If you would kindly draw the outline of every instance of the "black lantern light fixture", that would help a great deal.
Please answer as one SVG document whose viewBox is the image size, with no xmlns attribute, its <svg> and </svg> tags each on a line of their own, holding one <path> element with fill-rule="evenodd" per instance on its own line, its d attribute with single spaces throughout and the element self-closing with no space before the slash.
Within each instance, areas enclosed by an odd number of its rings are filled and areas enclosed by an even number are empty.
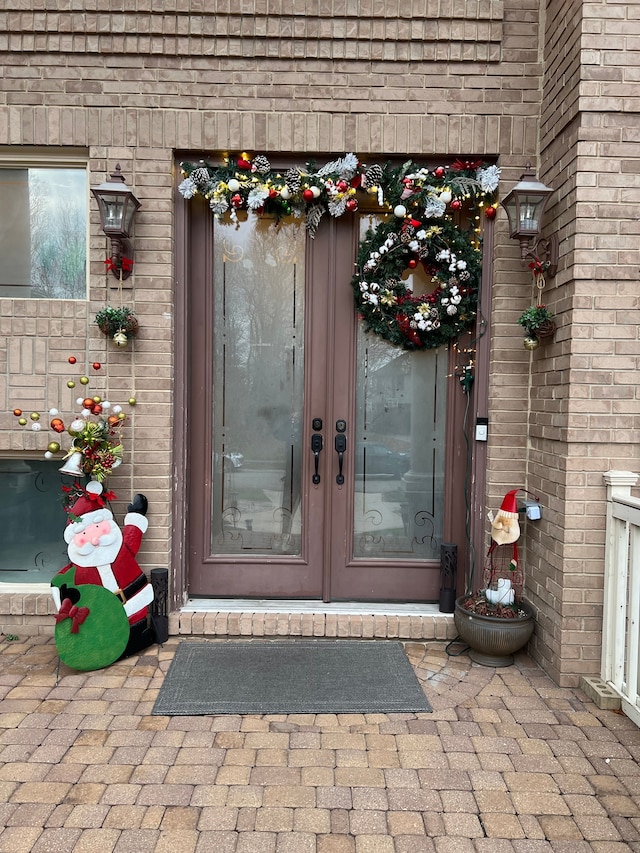
<svg viewBox="0 0 640 853">
<path fill-rule="evenodd" d="M 98 202 L 102 229 L 111 242 L 111 256 L 106 263 L 116 277 L 121 280 L 127 279 L 131 274 L 133 263 L 133 249 L 130 240 L 134 217 L 141 204 L 131 189 L 127 186 L 119 163 L 107 181 L 90 189 Z"/>
<path fill-rule="evenodd" d="M 548 276 L 554 276 L 557 270 L 558 256 L 558 239 L 555 233 L 546 238 L 541 237 L 544 213 L 553 190 L 538 180 L 529 163 L 518 184 L 514 186 L 501 203 L 508 214 L 510 237 L 519 240 L 522 264 L 536 265 Z"/>
</svg>

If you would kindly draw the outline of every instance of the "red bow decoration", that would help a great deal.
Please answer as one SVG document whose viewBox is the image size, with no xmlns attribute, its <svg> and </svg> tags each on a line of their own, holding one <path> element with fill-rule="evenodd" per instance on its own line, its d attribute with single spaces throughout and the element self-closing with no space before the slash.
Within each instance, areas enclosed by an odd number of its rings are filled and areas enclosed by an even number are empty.
<svg viewBox="0 0 640 853">
<path fill-rule="evenodd" d="M 536 277 L 546 272 L 549 267 L 549 263 L 541 261 L 539 258 L 535 257 L 533 261 L 528 265 L 532 271 L 534 276 Z"/>
<path fill-rule="evenodd" d="M 82 496 L 96 503 L 98 508 L 104 508 L 107 502 L 115 500 L 117 496 L 113 491 L 108 491 L 97 494 L 86 490 L 77 482 L 72 486 L 62 485 L 62 491 L 68 495 L 68 502 L 74 501 L 72 506 L 65 506 L 65 511 L 72 522 L 79 518 L 73 514 L 73 508 L 77 499 Z"/>
<path fill-rule="evenodd" d="M 134 263 L 133 260 L 125 257 L 121 257 L 118 263 L 118 259 L 111 257 L 104 261 L 107 271 L 118 270 L 122 269 L 124 271 L 131 271 Z"/>
<path fill-rule="evenodd" d="M 78 607 L 72 603 L 71 599 L 65 598 L 62 602 L 59 612 L 56 615 L 56 623 L 59 623 L 68 618 L 72 619 L 71 633 L 77 634 L 79 631 L 79 627 L 86 619 L 90 613 L 89 608 L 85 607 Z"/>
<path fill-rule="evenodd" d="M 474 171 L 478 169 L 482 164 L 482 160 L 468 160 L 456 159 L 452 165 L 452 169 L 463 171 Z"/>
</svg>

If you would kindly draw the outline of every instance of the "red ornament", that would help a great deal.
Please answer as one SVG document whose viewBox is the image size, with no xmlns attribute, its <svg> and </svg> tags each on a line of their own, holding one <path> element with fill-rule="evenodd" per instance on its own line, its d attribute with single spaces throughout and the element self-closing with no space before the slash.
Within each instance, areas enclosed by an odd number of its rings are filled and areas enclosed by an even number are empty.
<svg viewBox="0 0 640 853">
<path fill-rule="evenodd" d="M 461 209 L 462 207 L 462 203 L 459 199 L 455 199 L 451 202 L 450 206 L 452 210 L 457 211 Z"/>
<path fill-rule="evenodd" d="M 442 166 L 438 166 L 434 171 L 434 176 L 439 179 L 443 178 L 445 174 L 445 168 Z"/>
<path fill-rule="evenodd" d="M 116 415 L 110 415 L 107 419 L 107 423 L 112 427 L 117 425 L 118 424 L 120 420 L 118 416 Z"/>
<path fill-rule="evenodd" d="M 92 414 L 96 415 L 100 414 L 103 410 L 103 408 L 101 404 L 97 403 L 93 403 L 92 407 L 91 408 Z"/>
<path fill-rule="evenodd" d="M 348 211 L 353 212 L 357 211 L 358 207 L 358 202 L 356 198 L 351 198 L 346 201 L 345 207 Z"/>
<path fill-rule="evenodd" d="M 231 203 L 234 207 L 238 208 L 241 207 L 242 203 L 242 197 L 241 195 L 236 193 L 231 198 Z"/>
<path fill-rule="evenodd" d="M 304 200 L 305 201 L 309 203 L 313 201 L 314 199 L 314 194 L 312 190 L 308 188 L 303 191 L 302 195 Z"/>
<path fill-rule="evenodd" d="M 408 266 L 410 269 L 414 269 L 418 266 L 418 261 L 414 258 L 413 258 L 408 261 Z"/>
<path fill-rule="evenodd" d="M 485 209 L 485 217 L 491 220 L 495 218 L 497 212 L 495 207 L 491 206 Z"/>
<path fill-rule="evenodd" d="M 245 159 L 240 157 L 237 161 L 237 166 L 242 169 L 245 170 L 251 170 L 251 163 Z"/>
<path fill-rule="evenodd" d="M 92 366 L 93 366 L 93 369 L 98 370 L 100 370 L 101 366 L 101 363 L 99 362 L 94 362 Z"/>
<path fill-rule="evenodd" d="M 349 186 L 347 182 L 343 180 L 339 180 L 336 184 L 336 188 L 337 188 L 339 192 L 345 192 L 347 191 Z"/>
<path fill-rule="evenodd" d="M 63 421 L 59 418 L 53 418 L 50 424 L 51 428 L 57 433 L 62 433 L 65 429 Z"/>
<path fill-rule="evenodd" d="M 277 198 L 279 194 L 276 190 L 272 188 L 269 192 L 269 197 L 272 199 Z"/>
<path fill-rule="evenodd" d="M 94 400 L 91 398 L 84 398 L 82 402 L 82 407 L 91 410 L 94 404 Z"/>
<path fill-rule="evenodd" d="M 68 359 L 68 362 L 73 365 L 74 364 L 76 363 L 76 357 L 72 356 L 71 355 Z"/>
<path fill-rule="evenodd" d="M 19 417 L 22 415 L 22 410 L 18 408 L 17 408 L 13 410 L 13 412 L 14 416 Z"/>
</svg>

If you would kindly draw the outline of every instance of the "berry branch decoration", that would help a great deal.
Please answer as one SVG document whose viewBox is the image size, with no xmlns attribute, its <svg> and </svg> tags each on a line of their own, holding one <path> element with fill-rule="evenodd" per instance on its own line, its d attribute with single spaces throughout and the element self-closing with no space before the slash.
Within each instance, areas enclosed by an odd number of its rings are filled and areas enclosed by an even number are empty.
<svg viewBox="0 0 640 853">
<path fill-rule="evenodd" d="M 352 280 L 356 306 L 368 330 L 405 349 L 429 349 L 449 343 L 474 324 L 481 273 L 481 217 L 495 218 L 500 169 L 477 160 L 457 160 L 450 165 L 429 169 L 410 160 L 398 167 L 362 164 L 356 154 L 348 154 L 319 168 L 313 163 L 283 171 L 274 170 L 264 154 L 251 158 L 245 152 L 238 158 L 225 157 L 223 165 L 182 162 L 183 179 L 178 188 L 185 199 L 203 195 L 216 217 L 228 216 L 236 222 L 238 209 L 271 215 L 278 221 L 287 215 L 305 219 L 307 231 L 312 239 L 324 214 L 337 217 L 358 211 L 360 193 L 372 194 L 384 218 L 375 228 L 371 228 L 360 243 L 355 275 Z M 428 293 L 414 293 L 402 278 L 405 270 L 416 268 L 421 263 L 431 281 Z M 471 228 L 462 229 L 455 217 L 462 209 L 471 219 Z"/>
</svg>

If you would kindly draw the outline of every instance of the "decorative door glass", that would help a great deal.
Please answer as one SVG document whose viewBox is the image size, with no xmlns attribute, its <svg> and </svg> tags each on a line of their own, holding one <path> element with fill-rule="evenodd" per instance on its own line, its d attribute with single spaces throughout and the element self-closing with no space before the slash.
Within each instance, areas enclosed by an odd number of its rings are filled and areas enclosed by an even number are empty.
<svg viewBox="0 0 640 853">
<path fill-rule="evenodd" d="M 213 366 L 212 553 L 241 556 L 299 555 L 301 551 L 301 424 L 304 378 L 304 289 L 305 225 L 286 221 L 275 227 L 269 218 L 252 216 L 236 223 L 216 222 L 214 227 Z"/>
<path fill-rule="evenodd" d="M 392 346 L 377 336 L 365 333 L 359 323 L 357 336 L 356 374 L 355 483 L 353 557 L 412 560 L 439 559 L 443 535 L 447 364 L 447 349 L 408 351 Z M 422 267 L 404 274 L 409 288 L 426 294 L 434 289 Z M 362 217 L 361 235 L 371 226 L 371 218 Z"/>
</svg>

